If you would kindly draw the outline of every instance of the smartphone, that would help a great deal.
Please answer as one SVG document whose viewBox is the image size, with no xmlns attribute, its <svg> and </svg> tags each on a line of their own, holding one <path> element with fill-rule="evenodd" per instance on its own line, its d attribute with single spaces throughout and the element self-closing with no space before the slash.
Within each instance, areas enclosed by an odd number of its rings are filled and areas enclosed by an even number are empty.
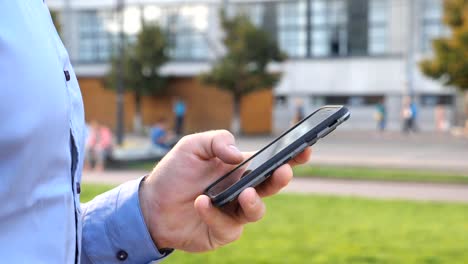
<svg viewBox="0 0 468 264">
<path fill-rule="evenodd" d="M 307 147 L 316 143 L 319 139 L 324 137 L 334 130 L 339 125 L 345 121 L 350 117 L 350 113 L 346 107 L 342 106 L 324 106 L 306 117 L 251 157 L 243 162 L 234 169 L 211 184 L 207 187 L 204 193 L 211 198 L 212 202 L 215 206 L 220 207 L 236 199 L 243 190 L 249 187 L 255 187 L 267 179 L 272 175 L 273 171 L 300 153 Z"/>
</svg>

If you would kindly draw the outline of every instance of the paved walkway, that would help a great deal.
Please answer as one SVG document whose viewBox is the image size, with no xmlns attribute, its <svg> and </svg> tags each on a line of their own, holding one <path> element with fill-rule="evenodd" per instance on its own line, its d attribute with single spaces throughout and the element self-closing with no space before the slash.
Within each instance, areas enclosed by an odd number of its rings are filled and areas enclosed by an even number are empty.
<svg viewBox="0 0 468 264">
<path fill-rule="evenodd" d="M 349 166 L 382 167 L 405 168 L 428 170 L 449 171 L 468 173 L 468 138 L 457 138 L 447 134 L 427 133 L 422 133 L 407 135 L 403 135 L 397 132 L 388 132 L 383 134 L 367 131 L 343 131 L 338 129 L 325 138 L 321 140 L 313 147 L 314 151 L 310 164 Z M 271 141 L 274 137 L 250 137 L 237 140 L 240 149 L 250 151 L 257 150 Z"/>
<path fill-rule="evenodd" d="M 322 194 L 344 196 L 352 196 L 385 199 L 402 199 L 428 201 L 447 201 L 468 203 L 468 185 L 441 184 L 415 183 L 380 182 L 348 180 L 322 179 L 313 179 L 295 178 L 283 191 L 287 193 L 293 193 Z M 117 184 L 133 179 L 135 179 L 146 174 L 146 172 L 138 171 L 107 171 L 102 173 L 94 173 L 88 172 L 83 174 L 83 181 L 89 183 L 94 183 Z"/>
</svg>

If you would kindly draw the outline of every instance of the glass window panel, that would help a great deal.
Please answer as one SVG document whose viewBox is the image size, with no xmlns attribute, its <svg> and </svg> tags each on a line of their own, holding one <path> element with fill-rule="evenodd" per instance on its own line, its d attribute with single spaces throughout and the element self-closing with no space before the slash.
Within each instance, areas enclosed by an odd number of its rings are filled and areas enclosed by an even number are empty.
<svg viewBox="0 0 468 264">
<path fill-rule="evenodd" d="M 278 2 L 278 22 L 279 26 L 305 26 L 306 22 L 306 5 L 304 1 L 296 1 L 292 2 Z"/>
<path fill-rule="evenodd" d="M 442 0 L 427 0 L 422 2 L 422 17 L 421 22 L 422 26 L 421 35 L 421 47 L 422 51 L 427 51 L 431 49 L 433 39 L 449 34 L 448 30 L 445 29 L 448 28 L 444 26 L 442 22 L 442 9 L 443 5 Z"/>
<path fill-rule="evenodd" d="M 314 30 L 312 34 L 312 40 L 314 43 L 317 42 L 327 42 L 329 38 L 327 30 L 320 30 L 316 29 L 318 30 Z"/>
<path fill-rule="evenodd" d="M 207 30 L 208 24 L 208 7 L 205 5 L 196 4 L 198 5 L 185 5 L 176 9 L 168 7 L 161 8 L 161 16 L 160 20 L 165 22 L 161 24 L 169 34 L 169 41 L 170 45 L 169 52 L 169 56 L 174 59 L 181 60 L 194 60 L 206 59 L 208 56 L 208 44 L 206 38 L 203 37 Z M 239 6 L 230 6 L 230 10 L 237 9 Z"/>
<path fill-rule="evenodd" d="M 307 52 L 306 41 L 306 22 L 307 18 L 306 1 L 291 1 L 289 2 L 278 2 L 277 7 L 277 20 L 278 32 L 277 36 L 279 45 L 282 50 L 292 57 L 305 57 Z"/>
<path fill-rule="evenodd" d="M 326 15 L 322 13 L 317 13 L 312 16 L 312 24 L 315 26 L 325 25 L 327 22 Z"/>
<path fill-rule="evenodd" d="M 326 1 L 320 0 L 310 0 L 312 7 L 311 19 L 312 23 L 311 42 L 311 50 L 313 56 L 322 56 L 337 55 L 347 55 L 347 25 L 348 18 L 347 5 L 347 1 L 343 0 L 330 0 Z"/>
<path fill-rule="evenodd" d="M 369 5 L 369 10 L 368 19 L 369 23 L 368 36 L 368 53 L 372 55 L 380 54 L 384 54 L 387 50 L 387 30 L 388 20 L 389 0 L 370 0 Z"/>
<path fill-rule="evenodd" d="M 330 51 L 328 43 L 320 42 L 315 42 L 313 46 L 312 47 L 312 53 L 313 55 L 318 57 L 323 56 L 328 56 L 330 53 Z"/>
<path fill-rule="evenodd" d="M 229 9 L 232 11 L 232 16 L 242 14 L 248 17 L 253 24 L 257 26 L 261 26 L 263 21 L 264 9 L 263 5 L 258 3 L 251 3 L 247 4 L 238 4 Z"/>
<path fill-rule="evenodd" d="M 384 27 L 371 27 L 369 30 L 369 35 L 370 39 L 385 39 L 387 35 L 386 28 Z"/>
<path fill-rule="evenodd" d="M 369 3 L 369 22 L 372 23 L 386 23 L 388 18 L 388 11 L 389 9 L 387 0 L 371 0 Z"/>
<path fill-rule="evenodd" d="M 110 59 L 112 47 L 112 40 L 114 37 L 116 32 L 111 31 L 112 27 L 107 26 L 115 21 L 112 12 L 98 11 L 78 11 L 78 25 L 79 31 L 78 54 L 71 54 L 71 57 L 79 61 L 88 62 L 104 62 Z"/>
<path fill-rule="evenodd" d="M 422 2 L 423 8 L 423 17 L 426 19 L 432 20 L 436 20 L 441 19 L 442 15 L 442 1 L 440 0 L 426 0 Z"/>
<path fill-rule="evenodd" d="M 278 36 L 279 38 L 279 44 L 281 49 L 286 52 L 289 56 L 296 57 L 301 57 L 305 56 L 306 52 L 306 47 L 305 43 L 306 39 L 305 32 L 302 32 L 293 30 L 291 31 L 281 31 Z"/>
<path fill-rule="evenodd" d="M 369 46 L 369 53 L 373 55 L 375 55 L 384 54 L 386 51 L 386 43 L 383 41 L 371 41 L 370 45 Z"/>
<path fill-rule="evenodd" d="M 312 2 L 312 12 L 315 13 L 322 13 L 326 12 L 327 5 L 326 4 L 327 1 L 325 0 L 311 0 Z"/>
<path fill-rule="evenodd" d="M 436 37 L 441 35 L 442 27 L 442 25 L 441 24 L 433 23 L 429 23 L 431 24 L 427 24 L 424 29 L 424 33 L 425 33 L 427 37 L 432 38 Z"/>
</svg>

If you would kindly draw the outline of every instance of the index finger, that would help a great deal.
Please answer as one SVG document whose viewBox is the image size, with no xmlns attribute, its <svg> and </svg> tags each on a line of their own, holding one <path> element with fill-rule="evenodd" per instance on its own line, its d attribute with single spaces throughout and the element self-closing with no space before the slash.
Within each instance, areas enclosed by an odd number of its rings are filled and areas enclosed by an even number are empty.
<svg viewBox="0 0 468 264">
<path fill-rule="evenodd" d="M 306 149 L 291 159 L 288 163 L 289 165 L 294 166 L 303 164 L 309 161 L 310 158 L 312 153 L 312 149 L 311 147 L 307 147 Z"/>
</svg>

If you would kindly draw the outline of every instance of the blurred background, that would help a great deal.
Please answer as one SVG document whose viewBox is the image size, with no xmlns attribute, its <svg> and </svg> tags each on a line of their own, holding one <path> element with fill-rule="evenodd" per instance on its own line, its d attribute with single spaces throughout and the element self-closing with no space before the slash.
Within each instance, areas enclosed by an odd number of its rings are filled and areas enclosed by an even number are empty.
<svg viewBox="0 0 468 264">
<path fill-rule="evenodd" d="M 88 149 L 106 149 L 106 161 L 88 159 L 84 174 L 85 188 L 81 199 L 86 200 L 120 182 L 143 175 L 185 134 L 215 129 L 228 129 L 237 135 L 240 150 L 257 150 L 293 124 L 322 105 L 341 104 L 349 107 L 352 118 L 332 134 L 314 147 L 314 155 L 310 163 L 294 170 L 296 177 L 283 194 L 268 201 L 270 209 L 265 220 L 249 228 L 240 242 L 214 253 L 191 255 L 178 252 L 167 261 L 179 263 L 468 263 L 468 125 L 467 119 L 468 83 L 468 2 L 461 0 L 221 0 L 47 0 L 54 22 L 68 51 L 81 87 L 90 134 Z"/>
</svg>

